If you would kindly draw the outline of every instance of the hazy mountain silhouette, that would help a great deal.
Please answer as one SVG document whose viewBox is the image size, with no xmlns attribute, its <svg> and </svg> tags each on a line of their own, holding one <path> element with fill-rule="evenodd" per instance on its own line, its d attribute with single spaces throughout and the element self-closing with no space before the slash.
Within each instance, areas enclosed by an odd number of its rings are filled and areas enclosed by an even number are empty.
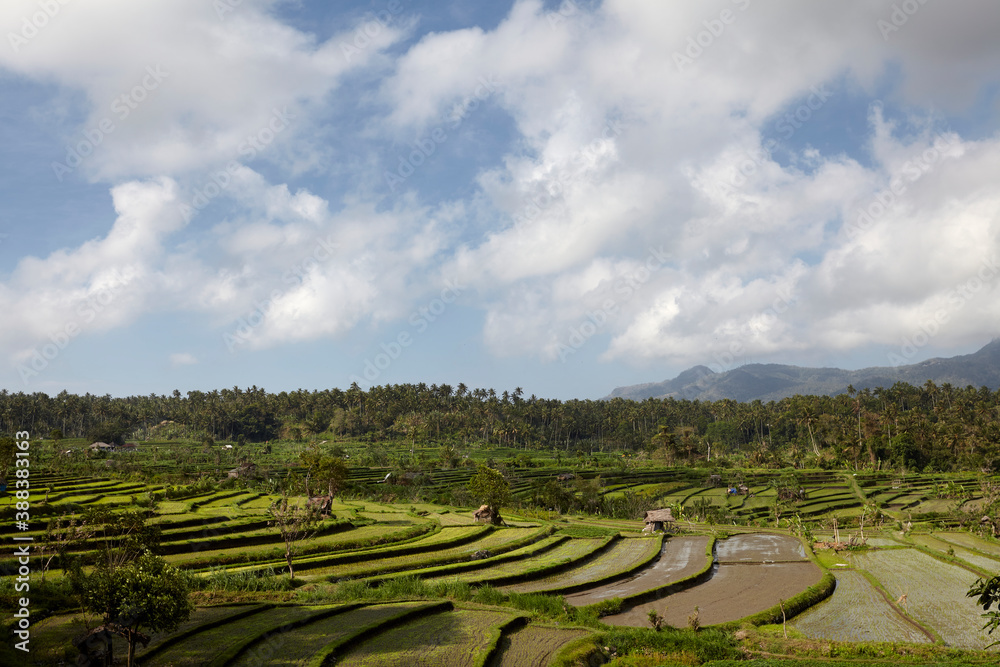
<svg viewBox="0 0 1000 667">
<path fill-rule="evenodd" d="M 993 390 L 1000 388 L 1000 337 L 974 353 L 948 358 L 936 358 L 910 365 L 865 368 L 853 371 L 831 368 L 811 368 L 778 364 L 749 364 L 727 371 L 717 373 L 702 365 L 692 367 L 671 380 L 616 388 L 607 398 L 619 397 L 637 400 L 672 397 L 679 399 L 718 400 L 727 398 L 739 401 L 761 400 L 765 402 L 795 395 L 834 395 L 845 392 L 849 384 L 858 389 L 883 387 L 887 388 L 900 381 L 919 386 L 930 380 L 939 385 L 946 383 L 963 388 L 969 385 L 977 387 L 986 386 Z"/>
</svg>

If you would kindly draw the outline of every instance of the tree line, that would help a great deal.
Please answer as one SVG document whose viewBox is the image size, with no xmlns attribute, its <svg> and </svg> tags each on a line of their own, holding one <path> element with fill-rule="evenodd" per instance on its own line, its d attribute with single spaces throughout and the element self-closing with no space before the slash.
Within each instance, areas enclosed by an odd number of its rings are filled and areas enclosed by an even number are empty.
<svg viewBox="0 0 1000 667">
<path fill-rule="evenodd" d="M 667 464 L 728 460 L 755 466 L 812 466 L 850 468 L 906 467 L 917 470 L 980 469 L 994 471 L 1000 466 L 1000 391 L 972 387 L 958 388 L 929 381 L 920 387 L 898 382 L 889 388 L 853 389 L 835 396 L 797 396 L 770 402 L 709 401 L 666 399 L 559 400 L 525 396 L 520 388 L 509 391 L 421 383 L 338 389 L 270 393 L 256 387 L 117 398 L 109 396 L 0 392 L 0 428 L 7 433 L 25 429 L 36 435 L 82 438 L 115 442 L 146 439 L 164 422 L 184 425 L 189 435 L 217 440 L 260 442 L 281 438 L 302 439 L 319 432 L 377 442 L 478 444 L 534 450 L 642 452 Z"/>
</svg>

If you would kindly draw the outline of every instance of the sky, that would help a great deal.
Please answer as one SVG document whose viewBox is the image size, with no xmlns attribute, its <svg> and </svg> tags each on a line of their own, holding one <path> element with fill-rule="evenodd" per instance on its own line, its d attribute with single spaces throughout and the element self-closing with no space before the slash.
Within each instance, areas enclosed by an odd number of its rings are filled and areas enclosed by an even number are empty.
<svg viewBox="0 0 1000 667">
<path fill-rule="evenodd" d="M 467 385 L 561 399 L 605 397 L 617 386 L 665 380 L 698 363 L 718 372 L 758 362 L 851 368 L 895 365 L 974 351 L 998 335 L 1000 316 L 1000 4 L 987 0 L 687 1 L 596 0 L 471 2 L 399 0 L 3 0 L 0 17 L 0 387 L 10 391 L 139 395 L 256 386 L 272 391 L 409 383 Z"/>
</svg>

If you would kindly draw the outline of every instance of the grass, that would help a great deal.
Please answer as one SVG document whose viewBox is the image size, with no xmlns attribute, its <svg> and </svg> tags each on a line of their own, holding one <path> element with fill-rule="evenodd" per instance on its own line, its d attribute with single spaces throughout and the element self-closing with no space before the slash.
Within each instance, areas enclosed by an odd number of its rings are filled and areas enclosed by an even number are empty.
<svg viewBox="0 0 1000 667">
<path fill-rule="evenodd" d="M 366 640 L 345 652 L 337 661 L 337 665 L 361 667 L 391 664 L 438 665 L 453 667 L 482 667 L 499 639 L 496 628 L 512 620 L 512 615 L 504 612 L 459 609 L 454 611 L 425 616 L 405 624 L 391 633 L 385 633 Z"/>
</svg>

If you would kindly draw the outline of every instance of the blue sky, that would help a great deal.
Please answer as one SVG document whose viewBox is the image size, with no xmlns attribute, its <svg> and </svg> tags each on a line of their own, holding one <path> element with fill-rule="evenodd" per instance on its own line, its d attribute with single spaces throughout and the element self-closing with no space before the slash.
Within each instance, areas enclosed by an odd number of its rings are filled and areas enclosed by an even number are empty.
<svg viewBox="0 0 1000 667">
<path fill-rule="evenodd" d="M 972 351 L 997 336 L 1000 228 L 999 5 L 984 1 L 791 3 L 738 0 L 707 2 L 490 2 L 206 0 L 6 0 L 0 7 L 0 382 L 7 390 L 127 395 L 257 385 L 272 391 L 410 382 L 464 384 L 565 399 L 602 397 L 620 385 L 664 380 L 697 363 L 725 371 L 747 361 L 849 367 L 906 363 Z"/>
</svg>

